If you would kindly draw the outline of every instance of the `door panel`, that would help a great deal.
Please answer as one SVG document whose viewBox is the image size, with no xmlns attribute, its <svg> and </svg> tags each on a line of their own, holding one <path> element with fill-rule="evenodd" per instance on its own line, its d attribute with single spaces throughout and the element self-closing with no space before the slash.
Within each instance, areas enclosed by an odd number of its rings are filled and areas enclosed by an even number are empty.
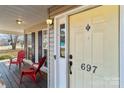
<svg viewBox="0 0 124 93">
<path fill-rule="evenodd" d="M 70 45 L 69 49 L 71 55 L 72 54 L 73 55 L 73 59 L 70 60 L 73 62 L 72 68 L 71 66 L 72 72 L 72 73 L 70 76 L 70 87 L 119 87 L 119 67 L 118 48 L 119 50 L 118 41 L 118 6 L 101 6 L 96 8 L 88 10 L 84 12 L 79 13 L 74 15 L 69 16 L 69 20 L 70 38 Z"/>
</svg>

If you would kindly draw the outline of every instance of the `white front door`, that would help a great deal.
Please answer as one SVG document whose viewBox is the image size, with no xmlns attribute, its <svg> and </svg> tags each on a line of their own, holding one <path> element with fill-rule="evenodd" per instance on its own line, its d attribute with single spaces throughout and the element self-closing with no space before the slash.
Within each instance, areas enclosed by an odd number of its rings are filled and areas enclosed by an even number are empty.
<svg viewBox="0 0 124 93">
<path fill-rule="evenodd" d="M 99 7 L 82 12 L 69 16 L 69 36 L 70 34 L 69 41 L 69 54 L 71 55 L 71 59 L 70 57 L 69 62 L 72 62 L 72 65 L 70 67 L 70 87 L 119 87 L 119 53 L 118 34 L 119 36 L 118 19 L 119 15 L 118 8 L 119 10 L 118 6 L 99 6 Z"/>
<path fill-rule="evenodd" d="M 67 86 L 66 82 L 67 84 L 66 79 L 67 75 L 66 71 L 67 73 L 66 66 L 66 62 L 67 64 L 66 59 L 66 55 L 65 50 L 66 52 L 65 45 L 66 47 L 65 39 L 66 35 L 65 37 L 66 30 L 65 17 L 59 17 L 61 18 L 57 18 L 56 21 L 56 26 L 55 39 L 56 43 L 55 41 L 55 46 L 56 46 L 54 50 L 55 50 L 56 60 L 55 61 L 56 67 L 55 65 L 56 69 L 55 67 L 56 74 L 55 78 L 56 76 L 56 86 L 54 87 L 66 87 Z"/>
</svg>

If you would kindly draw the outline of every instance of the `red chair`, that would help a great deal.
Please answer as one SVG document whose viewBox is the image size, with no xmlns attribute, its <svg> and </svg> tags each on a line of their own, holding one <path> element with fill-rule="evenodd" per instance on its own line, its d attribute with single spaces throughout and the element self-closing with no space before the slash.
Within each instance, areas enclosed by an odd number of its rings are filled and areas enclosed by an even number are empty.
<svg viewBox="0 0 124 93">
<path fill-rule="evenodd" d="M 14 64 L 19 65 L 19 70 L 21 67 L 21 63 L 23 63 L 23 59 L 25 58 L 25 51 L 24 50 L 20 50 L 18 53 L 17 59 L 16 60 L 12 60 L 11 58 L 9 68 L 10 69 L 11 64 Z"/>
<path fill-rule="evenodd" d="M 21 84 L 23 76 L 29 76 L 34 80 L 32 81 L 36 81 L 36 76 L 38 72 L 42 78 L 42 75 L 40 69 L 45 62 L 46 60 L 46 56 L 44 56 L 44 57 L 40 59 L 39 63 L 35 63 L 31 66 L 33 67 L 31 67 L 27 69 L 23 69 L 21 73 L 21 77 L 20 82 Z M 36 64 L 39 66 L 37 68 L 33 66 L 35 65 Z"/>
</svg>

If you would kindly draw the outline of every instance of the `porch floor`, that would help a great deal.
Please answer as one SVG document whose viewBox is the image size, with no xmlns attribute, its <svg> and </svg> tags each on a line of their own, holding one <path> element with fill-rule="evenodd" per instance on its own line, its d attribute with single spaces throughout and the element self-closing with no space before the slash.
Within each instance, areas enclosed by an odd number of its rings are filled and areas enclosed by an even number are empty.
<svg viewBox="0 0 124 93">
<path fill-rule="evenodd" d="M 2 74 L 2 78 L 4 81 L 7 89 L 8 88 L 46 88 L 47 86 L 47 81 L 46 77 L 43 76 L 42 79 L 38 74 L 37 76 L 37 80 L 35 84 L 34 80 L 33 82 L 31 78 L 27 77 L 24 76 L 22 80 L 22 82 L 23 83 L 19 84 L 20 80 L 20 72 L 18 68 L 19 67 L 15 65 L 11 65 L 10 71 L 9 68 L 9 62 L 0 62 L 0 74 Z M 25 65 L 21 68 L 26 68 L 30 65 L 28 64 L 23 64 Z"/>
</svg>

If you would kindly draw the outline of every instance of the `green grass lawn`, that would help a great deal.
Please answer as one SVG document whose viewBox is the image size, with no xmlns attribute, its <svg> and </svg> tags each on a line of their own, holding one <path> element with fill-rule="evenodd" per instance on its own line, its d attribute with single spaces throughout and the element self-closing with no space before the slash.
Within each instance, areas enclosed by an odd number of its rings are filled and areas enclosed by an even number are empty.
<svg viewBox="0 0 124 93">
<path fill-rule="evenodd" d="M 2 50 L 4 51 L 0 50 L 0 60 L 11 59 L 9 58 L 17 57 L 18 52 L 20 49 L 13 50 L 9 49 L 10 50 Z"/>
<path fill-rule="evenodd" d="M 2 55 L 1 57 L 0 55 L 0 60 L 3 60 L 12 58 L 12 56 L 10 55 Z"/>
<path fill-rule="evenodd" d="M 19 46 L 18 45 L 16 50 L 12 50 L 11 47 L 12 46 L 0 46 L 0 60 L 2 60 L 9 59 L 13 57 L 17 57 L 18 50 L 19 52 L 22 48 Z"/>
</svg>

